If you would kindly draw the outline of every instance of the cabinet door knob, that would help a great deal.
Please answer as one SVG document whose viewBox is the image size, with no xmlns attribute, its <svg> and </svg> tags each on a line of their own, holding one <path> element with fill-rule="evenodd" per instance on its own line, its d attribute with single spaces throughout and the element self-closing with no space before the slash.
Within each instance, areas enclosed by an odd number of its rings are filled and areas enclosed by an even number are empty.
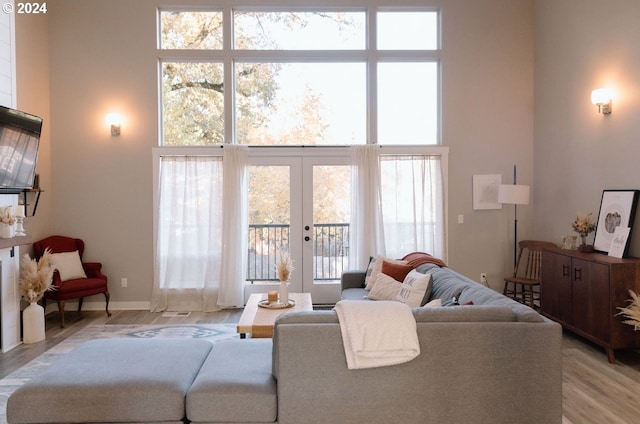
<svg viewBox="0 0 640 424">
<path fill-rule="evenodd" d="M 562 272 L 563 272 L 562 276 L 564 277 L 568 277 L 570 275 L 569 272 L 569 268 L 571 268 L 567 265 L 562 265 Z"/>
<path fill-rule="evenodd" d="M 304 239 L 306 241 L 310 241 L 310 237 L 309 236 L 305 236 Z"/>
</svg>

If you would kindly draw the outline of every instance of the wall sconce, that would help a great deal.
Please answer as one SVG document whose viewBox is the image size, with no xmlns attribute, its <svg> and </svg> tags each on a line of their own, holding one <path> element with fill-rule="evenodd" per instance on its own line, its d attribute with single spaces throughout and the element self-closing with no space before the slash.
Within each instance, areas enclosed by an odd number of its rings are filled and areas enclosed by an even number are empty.
<svg viewBox="0 0 640 424">
<path fill-rule="evenodd" d="M 605 88 L 599 88 L 592 91 L 591 96 L 591 100 L 593 104 L 598 106 L 598 112 L 604 114 L 610 114 L 612 110 L 612 90 Z"/>
<path fill-rule="evenodd" d="M 107 124 L 110 125 L 111 135 L 112 136 L 120 136 L 122 120 L 122 118 L 119 114 L 113 113 L 111 113 L 107 115 Z"/>
</svg>

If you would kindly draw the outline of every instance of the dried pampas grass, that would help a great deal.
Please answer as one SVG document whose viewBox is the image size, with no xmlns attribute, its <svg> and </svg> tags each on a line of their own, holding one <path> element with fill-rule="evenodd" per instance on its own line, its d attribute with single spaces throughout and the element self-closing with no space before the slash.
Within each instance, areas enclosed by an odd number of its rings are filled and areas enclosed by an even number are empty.
<svg viewBox="0 0 640 424">
<path fill-rule="evenodd" d="M 276 265 L 276 271 L 278 278 L 281 282 L 285 281 L 289 281 L 291 274 L 293 270 L 293 263 L 290 257 L 288 252 L 283 251 L 279 254 L 279 258 Z"/>
<path fill-rule="evenodd" d="M 621 312 L 616 315 L 623 315 L 627 320 L 621 322 L 633 326 L 636 332 L 640 327 L 640 296 L 633 291 L 629 289 L 629 293 L 632 298 L 627 301 L 631 304 L 627 307 L 617 307 Z"/>
<path fill-rule="evenodd" d="M 27 254 L 23 255 L 21 262 L 21 276 L 19 282 L 19 290 L 24 299 L 31 303 L 39 301 L 47 290 L 55 289 L 52 283 L 53 274 L 55 269 L 51 262 L 51 251 L 47 248 L 38 262 Z"/>
</svg>

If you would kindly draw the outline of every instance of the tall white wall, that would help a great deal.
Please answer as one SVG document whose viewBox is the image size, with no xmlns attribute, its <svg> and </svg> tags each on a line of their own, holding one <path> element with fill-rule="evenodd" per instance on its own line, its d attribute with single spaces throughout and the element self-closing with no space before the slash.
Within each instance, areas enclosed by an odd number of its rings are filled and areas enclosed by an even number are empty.
<svg viewBox="0 0 640 424">
<path fill-rule="evenodd" d="M 109 277 L 114 306 L 136 306 L 149 300 L 153 275 L 152 210 L 152 173 L 151 150 L 157 144 L 158 112 L 156 37 L 156 1 L 110 0 L 91 1 L 57 0 L 49 5 L 47 16 L 51 128 L 50 185 L 45 194 L 52 204 L 43 214 L 49 219 L 48 232 L 76 235 L 86 241 L 88 259 L 102 261 Z M 512 207 L 489 211 L 474 211 L 472 207 L 472 175 L 477 174 L 502 174 L 505 181 L 510 181 L 513 164 L 518 164 L 520 182 L 533 184 L 533 55 L 534 49 L 533 0 L 408 0 L 408 4 L 441 6 L 443 29 L 443 144 L 450 147 L 449 194 L 449 264 L 456 270 L 477 279 L 481 271 L 488 273 L 490 283 L 499 288 L 502 277 L 511 269 Z M 125 116 L 121 137 L 111 138 L 104 116 L 115 109 Z M 519 209 L 520 237 L 530 235 L 533 206 Z M 27 46 L 30 35 L 30 25 L 24 19 L 22 36 Z M 181 0 L 169 4 L 211 4 L 202 0 L 185 2 Z M 121 277 L 128 277 L 128 288 L 120 288 Z M 456 224 L 459 213 L 465 216 L 464 224 Z"/>
<path fill-rule="evenodd" d="M 548 239 L 557 240 L 564 234 L 573 234 L 571 224 L 577 213 L 593 213 L 597 218 L 603 189 L 640 189 L 640 119 L 640 41 L 638 29 L 640 25 L 640 3 L 636 0 L 537 0 L 535 6 L 536 38 L 535 71 L 535 186 L 534 195 L 535 233 Z M 612 87 L 616 93 L 613 103 L 613 114 L 606 116 L 597 113 L 597 107 L 590 103 L 590 94 L 593 89 L 605 86 Z M 636 220 L 637 225 L 632 233 L 630 255 L 640 256 L 640 221 Z M 588 240 L 593 242 L 593 233 Z"/>
<path fill-rule="evenodd" d="M 16 57 L 16 78 L 17 108 L 43 118 L 43 124 L 39 148 L 36 172 L 40 177 L 40 186 L 45 191 L 41 194 L 35 216 L 26 218 L 24 222 L 26 233 L 35 241 L 50 235 L 52 230 L 52 211 L 54 198 L 52 190 L 51 161 L 51 141 L 49 49 L 48 17 L 44 14 L 33 15 L 19 14 L 16 18 L 16 49 L 18 53 Z M 30 215 L 35 205 L 35 194 L 29 194 L 27 201 L 29 205 L 28 211 Z M 22 250 L 30 250 L 30 246 L 22 246 Z"/>
<path fill-rule="evenodd" d="M 15 45 L 14 34 L 15 24 L 14 15 L 10 13 L 0 13 L 0 105 L 7 107 L 15 107 Z"/>
</svg>

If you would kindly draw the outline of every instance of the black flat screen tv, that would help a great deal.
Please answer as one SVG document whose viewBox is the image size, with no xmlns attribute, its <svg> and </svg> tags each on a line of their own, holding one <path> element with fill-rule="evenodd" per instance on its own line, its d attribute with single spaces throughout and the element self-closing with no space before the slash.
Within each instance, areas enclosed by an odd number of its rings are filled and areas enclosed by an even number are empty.
<svg viewBox="0 0 640 424">
<path fill-rule="evenodd" d="M 36 116 L 10 108 L 0 106 L 0 193 L 19 193 L 23 190 L 33 188 L 42 126 L 42 119 Z"/>
</svg>

